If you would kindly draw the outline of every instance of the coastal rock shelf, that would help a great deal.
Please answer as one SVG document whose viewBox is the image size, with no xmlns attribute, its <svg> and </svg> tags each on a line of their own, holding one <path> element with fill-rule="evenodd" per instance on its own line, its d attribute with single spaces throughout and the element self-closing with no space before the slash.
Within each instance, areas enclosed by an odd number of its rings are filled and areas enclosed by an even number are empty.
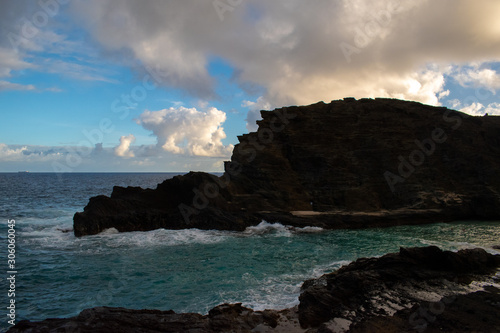
<svg viewBox="0 0 500 333">
<path fill-rule="evenodd" d="M 314 105 L 282 108 L 271 111 L 263 111 L 257 132 L 241 135 L 230 160 L 225 163 L 225 174 L 220 177 L 204 173 L 194 172 L 166 180 L 155 189 L 127 188 L 115 187 L 111 197 L 101 196 L 91 198 L 84 211 L 74 215 L 74 232 L 76 236 L 96 234 L 108 228 L 115 228 L 119 231 L 144 231 L 160 228 L 175 229 L 190 228 L 232 230 L 242 230 L 263 220 L 298 226 L 319 226 L 325 228 L 355 228 L 477 219 L 500 219 L 500 117 L 494 116 L 474 117 L 442 107 L 434 107 L 412 102 L 390 99 L 348 99 L 326 103 L 321 102 Z"/>
<path fill-rule="evenodd" d="M 39 322 L 21 321 L 8 332 L 170 332 L 214 333 L 219 332 L 283 332 L 292 333 L 373 332 L 500 332 L 500 304 L 499 275 L 494 275 L 500 267 L 500 256 L 491 254 L 482 249 L 469 249 L 456 252 L 443 251 L 436 247 L 401 248 L 399 253 L 391 253 L 378 258 L 362 258 L 332 273 L 326 274 L 317 279 L 304 281 L 298 307 L 281 310 L 254 311 L 239 304 L 223 304 L 214 308 L 206 315 L 191 313 L 178 314 L 173 311 L 147 310 L 133 310 L 121 308 L 98 307 L 84 310 L 77 316 L 65 319 L 49 319 Z"/>
</svg>

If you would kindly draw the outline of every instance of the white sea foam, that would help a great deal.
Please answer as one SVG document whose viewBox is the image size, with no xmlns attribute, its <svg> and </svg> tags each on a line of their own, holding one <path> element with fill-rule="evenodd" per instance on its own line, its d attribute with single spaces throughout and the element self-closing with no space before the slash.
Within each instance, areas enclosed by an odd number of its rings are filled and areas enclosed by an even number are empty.
<svg viewBox="0 0 500 333">
<path fill-rule="evenodd" d="M 263 221 L 256 226 L 252 226 L 245 229 L 242 234 L 251 236 L 258 235 L 262 235 L 271 233 L 275 233 L 280 236 L 284 236 L 288 237 L 292 235 L 290 228 L 286 226 L 279 223 L 270 223 Z"/>
<path fill-rule="evenodd" d="M 104 230 L 99 234 L 102 235 L 111 235 L 119 233 L 119 231 L 115 228 L 109 228 Z"/>
<path fill-rule="evenodd" d="M 313 278 L 318 278 L 324 274 L 332 272 L 345 265 L 349 264 L 351 261 L 335 261 L 325 265 L 319 265 L 314 267 L 310 270 L 300 273 L 294 273 L 292 269 L 289 273 L 273 276 L 269 276 L 261 280 L 257 280 L 250 274 L 244 274 L 243 279 L 248 281 L 253 287 L 246 290 L 244 297 L 236 299 L 227 299 L 233 302 L 242 302 L 244 306 L 247 306 L 256 310 L 274 309 L 279 310 L 289 308 L 299 304 L 299 296 L 301 291 L 301 287 L 304 281 Z"/>
<path fill-rule="evenodd" d="M 98 234 L 79 238 L 74 237 L 72 230 L 72 220 L 67 216 L 53 219 L 40 221 L 31 221 L 22 228 L 22 234 L 29 243 L 41 245 L 41 247 L 67 249 L 75 248 L 78 252 L 95 253 L 101 253 L 111 248 L 140 248 L 174 246 L 201 244 L 214 244 L 223 242 L 230 238 L 267 236 L 276 237 L 291 237 L 296 234 L 307 233 L 317 233 L 324 230 L 316 227 L 297 228 L 276 223 L 261 222 L 259 225 L 247 228 L 244 232 L 191 229 L 174 230 L 160 229 L 143 232 L 139 231 L 121 233 L 115 228 L 109 228 Z"/>
<path fill-rule="evenodd" d="M 316 233 L 323 232 L 324 230 L 324 229 L 320 227 L 316 227 L 308 226 L 307 227 L 299 228 L 294 228 L 295 231 L 299 233 Z"/>
<path fill-rule="evenodd" d="M 345 260 L 342 260 L 338 261 L 334 261 L 330 263 L 327 265 L 322 266 L 318 266 L 312 269 L 312 273 L 309 276 L 309 278 L 317 278 L 325 274 L 330 273 L 344 266 L 350 265 L 349 264 L 353 261 Z"/>
<path fill-rule="evenodd" d="M 324 231 L 324 229 L 317 227 L 309 227 L 311 226 L 303 227 L 295 227 L 278 223 L 270 223 L 266 221 L 262 221 L 261 223 L 256 226 L 252 226 L 245 229 L 242 235 L 261 235 L 273 233 L 279 236 L 290 237 L 294 234 L 303 233 L 316 233 Z"/>
<path fill-rule="evenodd" d="M 161 246 L 171 246 L 195 244 L 212 244 L 222 242 L 229 236 L 229 232 L 214 231 L 210 230 L 190 229 L 175 230 L 159 229 L 143 232 L 132 232 L 118 233 L 117 229 L 112 228 L 94 236 L 88 236 L 90 240 L 103 242 L 108 246 L 113 248 L 122 247 L 137 247 L 139 248 Z"/>
<path fill-rule="evenodd" d="M 430 245 L 437 246 L 442 249 L 457 252 L 460 250 L 469 249 L 480 248 L 491 254 L 498 254 L 500 251 L 493 249 L 492 246 L 496 244 L 492 244 L 487 246 L 461 241 L 432 241 L 424 239 L 418 239 L 419 242 L 425 245 Z"/>
</svg>

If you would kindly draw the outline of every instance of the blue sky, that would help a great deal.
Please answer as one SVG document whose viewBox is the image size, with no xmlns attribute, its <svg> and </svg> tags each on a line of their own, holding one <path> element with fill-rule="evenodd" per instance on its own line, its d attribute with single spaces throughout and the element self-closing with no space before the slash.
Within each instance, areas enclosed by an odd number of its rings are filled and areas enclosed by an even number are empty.
<svg viewBox="0 0 500 333">
<path fill-rule="evenodd" d="M 192 170 L 221 171 L 224 160 L 228 160 L 239 135 L 255 129 L 260 110 L 290 105 L 302 105 L 348 97 L 388 97 L 414 100 L 433 105 L 442 105 L 476 115 L 500 114 L 500 103 L 496 93 L 500 87 L 500 4 L 493 0 L 468 1 L 464 0 L 423 1 L 397 0 L 376 2 L 364 0 L 337 0 L 310 2 L 287 0 L 269 2 L 264 0 L 169 1 L 101 0 L 44 0 L 37 2 L 22 0 L 0 2 L 0 173 L 24 170 L 44 172 L 133 171 L 183 172 Z"/>
</svg>

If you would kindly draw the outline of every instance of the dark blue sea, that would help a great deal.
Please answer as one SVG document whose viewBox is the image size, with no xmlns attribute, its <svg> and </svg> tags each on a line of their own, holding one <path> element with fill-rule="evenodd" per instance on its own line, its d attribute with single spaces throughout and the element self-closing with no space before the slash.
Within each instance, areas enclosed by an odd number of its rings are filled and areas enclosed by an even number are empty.
<svg viewBox="0 0 500 333">
<path fill-rule="evenodd" d="M 90 197 L 103 194 L 110 195 L 114 185 L 155 188 L 158 183 L 175 175 L 170 173 L 139 174 L 135 173 L 71 174 L 13 173 L 0 175 L 0 249 L 1 263 L 0 306 L 2 313 L 1 328 L 9 327 L 7 322 L 8 290 L 8 220 L 15 220 L 16 248 L 16 288 L 15 293 L 16 319 L 40 320 L 51 317 L 67 317 L 76 315 L 85 308 L 100 306 L 116 306 L 138 309 L 149 308 L 187 312 L 205 313 L 215 305 L 225 302 L 240 302 L 255 309 L 283 309 L 298 304 L 300 286 L 304 280 L 322 275 L 361 257 L 381 256 L 386 253 L 398 251 L 399 247 L 436 245 L 445 249 L 457 250 L 463 248 L 482 247 L 495 254 L 489 246 L 500 243 L 500 223 L 475 221 L 363 230 L 340 230 L 328 231 L 317 228 L 298 229 L 265 222 L 241 232 L 203 231 L 195 229 L 174 231 L 162 229 L 148 232 L 117 233 L 113 228 L 99 235 L 75 238 L 71 231 L 73 213 L 83 210 Z"/>
</svg>

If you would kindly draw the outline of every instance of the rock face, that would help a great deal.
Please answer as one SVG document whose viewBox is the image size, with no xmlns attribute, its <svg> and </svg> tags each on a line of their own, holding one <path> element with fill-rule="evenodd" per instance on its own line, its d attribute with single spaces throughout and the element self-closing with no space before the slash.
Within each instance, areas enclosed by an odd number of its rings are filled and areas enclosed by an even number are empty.
<svg viewBox="0 0 500 333">
<path fill-rule="evenodd" d="M 95 234 L 107 228 L 113 227 L 120 231 L 188 228 L 242 230 L 247 226 L 257 224 L 263 219 L 300 226 L 315 225 L 327 228 L 350 228 L 444 221 L 459 219 L 499 219 L 500 213 L 500 117 L 491 116 L 475 117 L 441 107 L 426 106 L 419 103 L 388 99 L 347 99 L 333 102 L 263 111 L 258 131 L 240 136 L 230 161 L 226 162 L 224 176 L 218 177 L 203 173 L 192 173 L 167 180 L 153 190 L 115 187 L 110 198 L 103 196 L 92 198 L 83 213 L 75 213 L 74 230 L 76 236 Z"/>
<path fill-rule="evenodd" d="M 78 316 L 67 319 L 49 319 L 39 323 L 33 323 L 26 321 L 18 323 L 11 331 L 16 332 L 60 332 L 88 332 L 96 333 L 101 332 L 105 333 L 114 332 L 129 333 L 144 332 L 166 332 L 171 333 L 184 332 L 201 333 L 234 332 L 248 332 L 259 325 L 266 326 L 270 328 L 276 327 L 278 315 L 273 311 L 263 311 L 255 312 L 238 304 L 231 305 L 223 304 L 214 308 L 205 316 L 194 313 L 177 314 L 173 311 L 145 310 L 131 310 L 123 308 L 100 307 L 84 310 Z"/>
<path fill-rule="evenodd" d="M 272 310 L 254 311 L 239 304 L 223 304 L 214 308 L 206 315 L 190 313 L 178 314 L 172 311 L 146 310 L 135 310 L 101 307 L 85 310 L 75 317 L 64 319 L 48 319 L 41 322 L 21 321 L 8 332 L 190 332 L 194 333 L 229 332 L 304 332 L 308 333 L 363 332 L 500 332 L 500 290 L 492 286 L 495 272 L 500 266 L 500 256 L 492 255 L 481 249 L 463 250 L 456 253 L 441 250 L 435 247 L 402 249 L 397 253 L 388 254 L 380 258 L 361 259 L 334 272 L 303 283 L 299 307 L 278 311 Z"/>
<path fill-rule="evenodd" d="M 381 322 L 392 323 L 395 332 L 404 332 L 426 328 L 434 323 L 437 317 L 445 312 L 458 296 L 472 294 L 475 290 L 469 284 L 480 276 L 494 274 L 500 264 L 500 257 L 489 254 L 482 249 L 462 250 L 457 253 L 441 250 L 436 247 L 401 249 L 399 253 L 388 254 L 380 258 L 361 259 L 332 273 L 324 275 L 318 279 L 305 281 L 300 297 L 299 318 L 301 325 L 305 327 L 319 327 L 328 332 L 327 328 L 343 323 L 351 328 L 352 332 L 368 332 Z M 497 316 L 500 310 L 497 303 L 484 305 Z M 493 287 L 490 291 L 494 299 L 500 300 L 499 290 Z M 500 316 L 493 322 L 500 326 Z M 487 291 L 482 291 L 486 298 Z M 380 329 L 387 327 L 381 324 Z M 395 321 L 393 317 L 401 319 Z M 491 323 L 490 328 L 495 326 Z"/>
</svg>

